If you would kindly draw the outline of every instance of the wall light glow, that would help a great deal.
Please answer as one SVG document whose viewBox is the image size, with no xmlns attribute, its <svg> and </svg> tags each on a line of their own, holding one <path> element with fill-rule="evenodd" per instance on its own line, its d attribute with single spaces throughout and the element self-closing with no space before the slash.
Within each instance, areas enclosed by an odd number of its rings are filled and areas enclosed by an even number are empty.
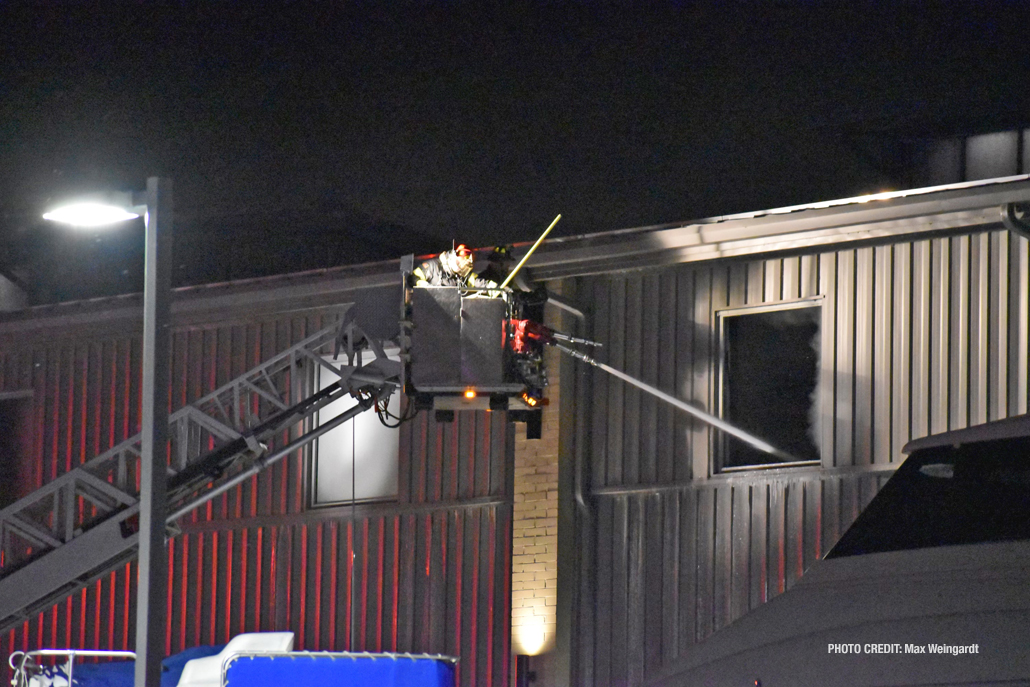
<svg viewBox="0 0 1030 687">
<path fill-rule="evenodd" d="M 543 651 L 547 643 L 546 623 L 544 617 L 535 615 L 522 618 L 522 624 L 513 627 L 513 639 L 516 646 L 516 653 L 529 656 L 538 655 Z"/>
<path fill-rule="evenodd" d="M 61 207 L 43 215 L 44 219 L 58 222 L 78 227 L 96 227 L 121 222 L 139 217 L 140 215 L 117 206 L 94 203 L 79 203 Z"/>
</svg>

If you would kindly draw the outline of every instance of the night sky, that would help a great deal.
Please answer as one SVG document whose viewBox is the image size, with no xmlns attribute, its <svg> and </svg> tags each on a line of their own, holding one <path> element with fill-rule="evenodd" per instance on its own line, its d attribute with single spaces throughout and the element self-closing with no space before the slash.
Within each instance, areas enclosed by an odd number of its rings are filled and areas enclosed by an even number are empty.
<svg viewBox="0 0 1030 687">
<path fill-rule="evenodd" d="M 147 175 L 167 175 L 175 181 L 177 284 L 204 283 L 439 251 L 455 239 L 477 245 L 532 241 L 559 211 L 564 217 L 556 232 L 566 235 L 667 223 L 897 188 L 902 181 L 890 142 L 906 136 L 929 136 L 1030 125 L 1030 3 L 645 3 L 646 9 L 611 3 L 331 2 L 217 2 L 145 3 L 37 2 L 0 5 L 0 271 L 21 280 L 41 302 L 136 291 L 141 287 L 140 222 L 112 232 L 70 235 L 37 219 L 52 200 L 82 190 L 143 187 Z"/>
</svg>

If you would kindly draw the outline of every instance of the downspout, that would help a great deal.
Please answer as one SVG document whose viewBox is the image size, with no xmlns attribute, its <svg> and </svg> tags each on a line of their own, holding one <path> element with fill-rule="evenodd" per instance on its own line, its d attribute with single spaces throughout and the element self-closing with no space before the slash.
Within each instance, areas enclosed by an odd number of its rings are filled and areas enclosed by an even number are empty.
<svg viewBox="0 0 1030 687">
<path fill-rule="evenodd" d="M 584 603 L 590 603 L 589 596 L 594 584 L 589 581 L 594 573 L 592 567 L 580 555 L 592 549 L 593 512 L 584 492 L 588 487 L 589 480 L 585 449 L 588 433 L 578 409 L 583 407 L 589 384 L 587 367 L 582 369 L 572 360 L 565 358 L 560 363 L 559 442 L 558 579 L 556 643 L 553 661 L 555 672 L 553 684 L 557 687 L 570 687 L 577 683 L 578 671 L 577 658 L 580 644 L 577 621 Z M 561 325 L 567 330 L 583 336 L 584 314 L 579 303 L 576 279 L 564 279 L 562 299 L 571 306 L 563 309 Z M 554 298 L 549 298 L 548 303 L 556 304 Z"/>
<path fill-rule="evenodd" d="M 1030 240 L 1030 222 L 1028 222 L 1028 205 L 1019 203 L 1006 203 L 1000 207 L 1001 220 L 1006 229 L 1021 236 L 1025 239 Z"/>
</svg>

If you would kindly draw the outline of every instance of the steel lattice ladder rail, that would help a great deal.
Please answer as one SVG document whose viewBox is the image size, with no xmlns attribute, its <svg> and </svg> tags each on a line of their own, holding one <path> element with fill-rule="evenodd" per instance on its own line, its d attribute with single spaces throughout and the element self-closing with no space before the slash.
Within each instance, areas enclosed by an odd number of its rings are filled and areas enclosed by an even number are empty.
<svg viewBox="0 0 1030 687">
<path fill-rule="evenodd" d="M 229 476 L 248 476 L 267 466 L 264 443 L 280 436 L 330 403 L 359 389 L 375 396 L 402 388 L 401 365 L 387 359 L 378 343 L 371 342 L 375 357 L 370 364 L 361 367 L 361 353 L 355 366 L 327 361 L 333 343 L 359 341 L 363 332 L 346 318 L 312 335 L 190 405 L 170 414 L 169 513 L 180 513 L 208 499 Z M 135 479 L 141 454 L 141 435 L 135 435 L 49 483 L 0 512 L 0 631 L 4 631 L 32 617 L 135 557 L 138 535 L 132 526 L 140 511 Z M 319 367 L 340 378 L 321 391 L 312 392 L 303 378 Z M 313 431 L 289 443 L 291 453 L 322 432 Z M 349 417 L 372 406 L 367 399 L 353 408 Z"/>
</svg>

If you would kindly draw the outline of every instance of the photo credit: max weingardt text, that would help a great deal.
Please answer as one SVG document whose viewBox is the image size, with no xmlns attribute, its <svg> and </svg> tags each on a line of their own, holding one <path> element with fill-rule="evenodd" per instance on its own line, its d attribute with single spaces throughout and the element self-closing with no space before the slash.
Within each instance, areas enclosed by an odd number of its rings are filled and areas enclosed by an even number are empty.
<svg viewBox="0 0 1030 687">
<path fill-rule="evenodd" d="M 938 654 L 951 655 L 980 654 L 980 644 L 959 645 L 941 644 L 880 643 L 829 643 L 826 651 L 830 654 Z"/>
</svg>

